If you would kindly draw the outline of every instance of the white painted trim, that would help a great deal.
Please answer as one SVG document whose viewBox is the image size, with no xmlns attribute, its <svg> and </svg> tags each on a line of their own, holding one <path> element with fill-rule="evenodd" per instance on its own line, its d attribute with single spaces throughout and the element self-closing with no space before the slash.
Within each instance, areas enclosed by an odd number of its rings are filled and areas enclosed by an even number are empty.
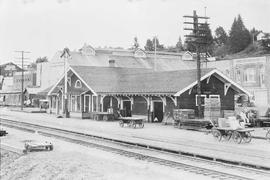
<svg viewBox="0 0 270 180">
<path fill-rule="evenodd" d="M 189 90 L 189 96 L 191 93 L 193 88 L 192 86 Z"/>
<path fill-rule="evenodd" d="M 218 98 L 220 103 L 221 103 L 220 99 L 220 95 L 216 94 L 211 94 L 210 96 L 209 94 L 209 99 L 214 98 Z"/>
<path fill-rule="evenodd" d="M 166 96 L 169 98 L 173 101 L 174 105 L 177 106 L 177 97 Z"/>
<path fill-rule="evenodd" d="M 65 75 L 64 73 L 59 80 L 58 79 L 57 83 L 55 83 L 48 93 L 48 95 L 51 95 L 52 92 L 60 82 L 64 77 Z"/>
<path fill-rule="evenodd" d="M 207 83 L 208 85 L 211 77 L 211 76 L 207 77 Z"/>
<path fill-rule="evenodd" d="M 84 81 L 77 73 L 71 66 L 70 69 L 82 82 L 86 85 L 88 89 L 90 89 L 93 94 L 93 95 L 97 95 L 97 93 Z"/>
<path fill-rule="evenodd" d="M 222 73 L 216 69 L 213 70 L 201 77 L 201 81 L 202 81 L 208 77 L 214 74 L 215 73 L 222 77 L 223 78 L 227 81 L 229 82 L 237 88 L 239 89 L 250 97 L 252 96 L 252 94 L 236 83 L 231 79 L 226 76 Z M 174 96 L 179 96 L 183 93 L 197 84 L 197 80 L 195 81 L 183 89 L 177 92 Z"/>
<path fill-rule="evenodd" d="M 226 96 L 229 89 L 231 85 L 231 83 L 225 83 L 224 86 L 224 96 Z"/>
<path fill-rule="evenodd" d="M 198 106 L 197 97 L 199 96 L 196 94 L 195 98 L 196 106 Z M 207 98 L 207 95 L 203 94 L 201 94 L 201 97 Z M 201 106 L 205 106 L 205 104 L 201 104 Z"/>
<path fill-rule="evenodd" d="M 74 87 L 77 88 L 82 88 L 82 84 L 80 80 L 78 78 L 75 82 Z M 77 83 L 81 84 L 79 85 L 81 86 L 77 86 Z"/>
<path fill-rule="evenodd" d="M 76 75 L 78 79 L 80 79 L 91 92 L 95 95 L 97 95 L 97 93 L 83 80 L 72 67 L 69 67 L 67 71 L 67 74 L 70 70 L 71 71 Z M 48 93 L 49 96 L 51 93 L 60 82 L 64 77 L 65 75 L 64 73 L 59 80 L 58 79 L 57 84 L 56 82 Z"/>
<path fill-rule="evenodd" d="M 146 100 L 147 104 L 147 110 L 149 108 L 150 104 L 150 98 L 145 96 L 140 96 L 142 97 Z"/>
</svg>

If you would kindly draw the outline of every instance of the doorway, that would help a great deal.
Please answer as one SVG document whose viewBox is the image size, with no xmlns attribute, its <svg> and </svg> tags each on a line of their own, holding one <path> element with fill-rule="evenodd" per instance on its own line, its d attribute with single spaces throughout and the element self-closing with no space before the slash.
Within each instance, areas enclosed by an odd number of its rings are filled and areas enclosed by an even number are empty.
<svg viewBox="0 0 270 180">
<path fill-rule="evenodd" d="M 152 122 L 162 122 L 163 118 L 163 102 L 156 101 L 158 102 L 153 102 L 154 107 L 153 118 Z M 157 118 L 156 120 L 154 119 Z"/>
<path fill-rule="evenodd" d="M 127 100 L 129 101 L 123 101 L 123 104 L 124 116 L 129 117 L 131 117 L 131 101 Z"/>
<path fill-rule="evenodd" d="M 90 96 L 89 95 L 85 95 L 84 98 L 84 112 L 89 112 L 89 111 L 90 106 L 89 108 L 90 101 Z"/>
</svg>

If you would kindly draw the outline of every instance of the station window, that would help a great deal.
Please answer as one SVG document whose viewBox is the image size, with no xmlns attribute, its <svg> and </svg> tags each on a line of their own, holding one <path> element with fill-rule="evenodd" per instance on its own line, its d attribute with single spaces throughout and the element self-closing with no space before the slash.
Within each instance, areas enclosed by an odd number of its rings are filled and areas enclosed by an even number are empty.
<svg viewBox="0 0 270 180">
<path fill-rule="evenodd" d="M 247 82 L 255 82 L 255 77 L 256 73 L 254 68 L 247 68 L 246 70 L 245 68 L 244 75 L 244 81 Z"/>
<path fill-rule="evenodd" d="M 201 97 L 201 105 L 204 106 L 205 105 L 205 101 L 206 95 L 202 94 Z M 198 95 L 196 95 L 196 106 L 198 106 Z"/>
<path fill-rule="evenodd" d="M 75 88 L 81 88 L 82 86 L 82 84 L 80 80 L 77 80 L 75 83 Z"/>
<path fill-rule="evenodd" d="M 209 95 L 210 100 L 211 99 L 214 99 L 218 101 L 219 103 L 220 101 L 220 95 Z"/>
</svg>

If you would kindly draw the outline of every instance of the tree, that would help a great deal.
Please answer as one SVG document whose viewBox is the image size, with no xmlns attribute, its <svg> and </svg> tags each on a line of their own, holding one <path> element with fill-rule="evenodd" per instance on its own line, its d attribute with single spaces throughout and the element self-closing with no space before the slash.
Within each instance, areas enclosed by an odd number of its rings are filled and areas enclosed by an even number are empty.
<svg viewBox="0 0 270 180">
<path fill-rule="evenodd" d="M 36 70 L 37 68 L 37 64 L 34 62 L 32 62 L 28 67 L 29 69 L 33 69 Z"/>
<path fill-rule="evenodd" d="M 200 25 L 200 29 L 201 29 L 205 30 L 198 33 L 202 36 L 205 36 L 204 41 L 206 44 L 203 46 L 201 47 L 204 47 L 206 52 L 210 53 L 211 54 L 213 53 L 214 43 L 214 41 L 211 30 L 208 24 L 206 24 L 208 23 L 202 24 Z"/>
<path fill-rule="evenodd" d="M 39 63 L 48 62 L 48 58 L 45 56 L 46 57 L 41 57 L 37 58 L 36 63 Z"/>
<path fill-rule="evenodd" d="M 139 47 L 138 38 L 136 37 L 134 37 L 134 40 L 133 45 L 131 49 L 138 49 Z"/>
<path fill-rule="evenodd" d="M 223 27 L 219 26 L 215 31 L 215 42 L 220 46 L 226 44 L 228 40 L 228 36 Z"/>
<path fill-rule="evenodd" d="M 198 35 L 204 38 L 193 39 L 195 38 L 190 37 L 186 37 L 185 43 L 184 45 L 185 49 L 191 52 L 196 52 L 196 45 L 197 47 L 195 40 L 198 41 L 202 41 L 206 44 L 198 44 L 201 50 L 207 52 L 211 54 L 213 53 L 214 41 L 211 31 L 207 23 L 199 25 L 201 26 L 198 28 L 204 31 L 199 31 Z M 194 33 L 189 34 L 192 35 L 194 35 Z"/>
<path fill-rule="evenodd" d="M 186 37 L 184 45 L 184 49 L 186 49 L 188 51 L 192 52 L 196 52 L 196 44 L 194 43 L 192 38 L 190 37 Z M 193 33 L 189 34 L 192 35 L 193 35 Z"/>
<path fill-rule="evenodd" d="M 241 51 L 243 50 L 250 44 L 251 40 L 250 34 L 249 32 L 244 25 L 244 24 L 240 15 L 239 14 L 237 19 L 235 18 L 231 28 L 231 30 L 229 34 L 229 38 L 230 50 L 232 53 L 236 53 Z"/>
<path fill-rule="evenodd" d="M 145 47 L 144 47 L 146 51 L 154 51 L 154 46 L 152 41 L 150 40 L 152 39 L 147 39 Z"/>
<path fill-rule="evenodd" d="M 177 52 L 183 51 L 184 48 L 183 47 L 182 41 L 180 35 L 178 41 L 176 44 L 176 48 Z"/>
<path fill-rule="evenodd" d="M 147 40 L 146 44 L 144 48 L 146 49 L 144 50 L 151 51 L 155 51 L 155 43 L 156 45 L 156 50 L 159 51 L 163 51 L 165 49 L 164 46 L 165 45 L 160 44 L 158 39 L 157 36 L 155 40 L 155 36 L 151 41 L 151 39 L 147 39 Z"/>
</svg>

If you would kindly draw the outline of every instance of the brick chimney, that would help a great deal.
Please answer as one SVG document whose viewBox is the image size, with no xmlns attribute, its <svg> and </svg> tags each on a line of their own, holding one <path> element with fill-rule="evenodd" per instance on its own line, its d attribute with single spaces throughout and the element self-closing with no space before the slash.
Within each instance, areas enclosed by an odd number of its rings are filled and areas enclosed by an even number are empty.
<svg viewBox="0 0 270 180">
<path fill-rule="evenodd" d="M 115 67 L 115 60 L 111 59 L 109 61 L 109 67 Z"/>
</svg>

